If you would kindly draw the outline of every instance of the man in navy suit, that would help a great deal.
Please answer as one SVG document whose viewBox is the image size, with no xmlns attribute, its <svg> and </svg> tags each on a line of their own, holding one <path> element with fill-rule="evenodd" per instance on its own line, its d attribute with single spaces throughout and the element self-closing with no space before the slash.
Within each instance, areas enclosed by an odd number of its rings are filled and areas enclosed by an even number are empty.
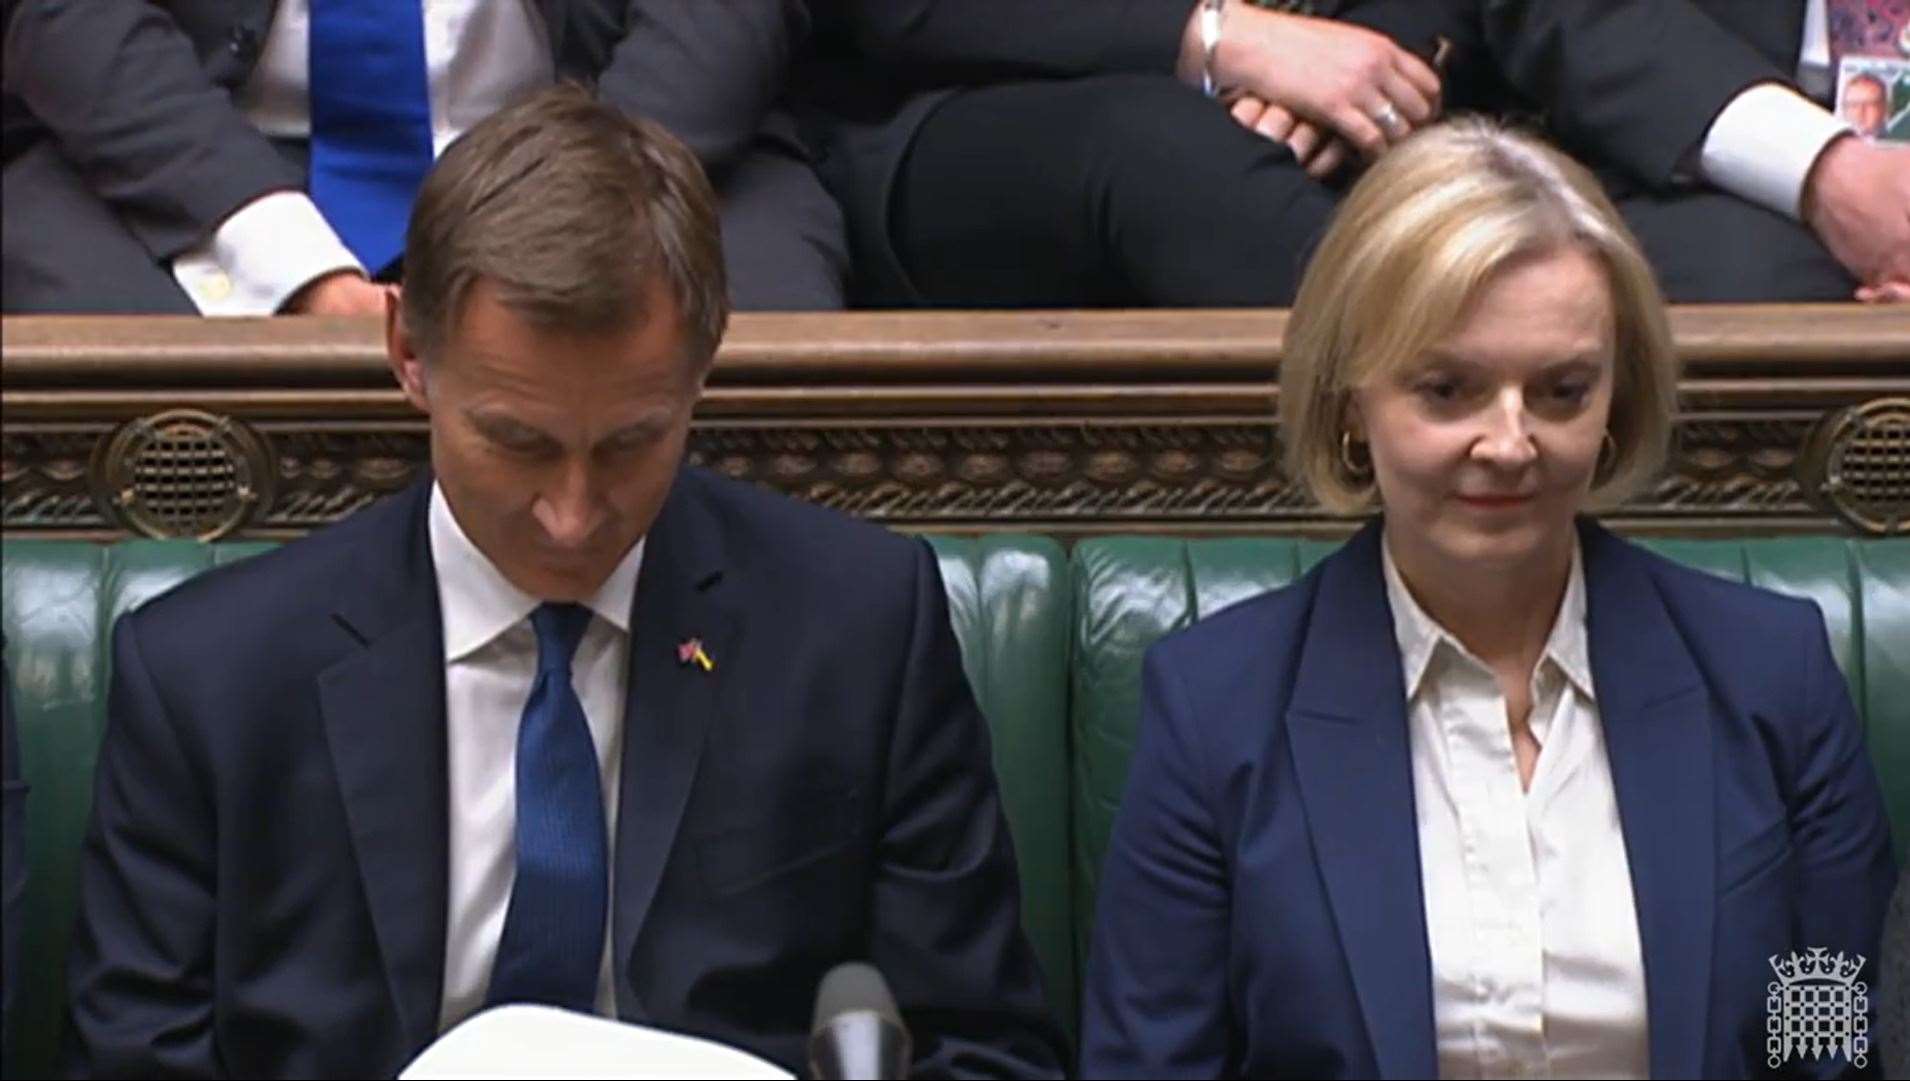
<svg viewBox="0 0 1910 1081">
<path fill-rule="evenodd" d="M 1055 1075 L 1061 1056 L 1018 916 L 1014 860 L 993 783 L 986 731 L 965 681 L 935 565 L 925 545 L 680 465 L 691 415 L 728 313 L 713 197 L 691 154 L 655 126 L 556 89 L 486 120 L 446 153 L 425 183 L 407 237 L 407 284 L 388 312 L 388 351 L 405 394 L 430 416 L 434 476 L 326 532 L 199 578 L 121 620 L 73 953 L 67 1069 L 100 1075 L 388 1076 L 446 1028 L 490 1004 L 539 1001 L 726 1041 L 798 1070 L 818 978 L 837 962 L 866 958 L 886 973 L 915 1039 L 917 1076 Z"/>
</svg>

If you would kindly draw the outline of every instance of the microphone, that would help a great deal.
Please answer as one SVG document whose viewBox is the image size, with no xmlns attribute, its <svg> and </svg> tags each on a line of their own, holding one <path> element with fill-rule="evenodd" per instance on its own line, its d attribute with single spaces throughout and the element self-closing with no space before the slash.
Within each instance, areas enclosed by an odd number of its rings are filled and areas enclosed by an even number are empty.
<svg viewBox="0 0 1910 1081">
<path fill-rule="evenodd" d="M 827 1081 L 881 1081 L 906 1078 L 912 1045 L 885 980 L 873 966 L 858 961 L 837 965 L 825 975 L 819 986 L 809 1047 L 811 1075 Z"/>
</svg>

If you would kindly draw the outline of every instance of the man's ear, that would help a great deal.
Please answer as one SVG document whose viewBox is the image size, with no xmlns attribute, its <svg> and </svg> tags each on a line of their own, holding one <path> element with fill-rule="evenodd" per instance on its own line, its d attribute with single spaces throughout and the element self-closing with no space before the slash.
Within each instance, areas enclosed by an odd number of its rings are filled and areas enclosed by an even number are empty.
<svg viewBox="0 0 1910 1081">
<path fill-rule="evenodd" d="M 417 351 L 416 344 L 404 327 L 402 294 L 397 286 L 389 286 L 386 291 L 386 314 L 385 336 L 388 361 L 399 385 L 407 398 L 415 408 L 428 415 L 431 411 L 429 400 L 426 361 Z"/>
</svg>

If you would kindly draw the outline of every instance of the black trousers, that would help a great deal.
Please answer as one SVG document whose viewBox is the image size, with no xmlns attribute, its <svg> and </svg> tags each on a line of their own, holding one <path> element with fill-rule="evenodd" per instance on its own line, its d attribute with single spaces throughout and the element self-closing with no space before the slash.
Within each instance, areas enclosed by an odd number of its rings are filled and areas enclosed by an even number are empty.
<svg viewBox="0 0 1910 1081">
<path fill-rule="evenodd" d="M 856 247 L 891 242 L 909 281 L 868 283 L 876 296 L 910 295 L 927 305 L 975 307 L 1210 306 L 1289 305 L 1307 256 L 1335 203 L 1335 193 L 1307 178 L 1285 147 L 1241 128 L 1220 106 L 1167 76 L 1105 76 L 1066 80 L 1008 83 L 965 90 L 948 98 L 922 123 L 901 166 L 889 207 L 889 238 L 856 237 Z M 876 260 L 861 260 L 859 272 L 880 267 Z"/>
<path fill-rule="evenodd" d="M 1668 194 L 1625 193 L 1614 201 L 1652 263 L 1667 299 L 1680 303 L 1851 301 L 1858 283 L 1803 224 L 1727 194 L 1709 189 Z"/>
<path fill-rule="evenodd" d="M 853 237 L 856 246 L 889 242 L 908 280 L 868 282 L 877 296 L 910 296 L 930 306 L 1193 306 L 1290 304 L 1308 258 L 1340 193 L 1305 176 L 1285 147 L 1244 130 L 1213 103 L 1166 76 L 1109 76 L 988 86 L 955 93 L 923 122 L 903 162 L 890 203 L 887 238 Z M 1850 300 L 1857 284 L 1802 224 L 1721 192 L 1703 189 L 1675 193 L 1625 192 L 1614 200 L 1654 265 L 1669 300 L 1688 303 Z M 858 271 L 881 273 L 879 260 L 862 260 Z"/>
</svg>

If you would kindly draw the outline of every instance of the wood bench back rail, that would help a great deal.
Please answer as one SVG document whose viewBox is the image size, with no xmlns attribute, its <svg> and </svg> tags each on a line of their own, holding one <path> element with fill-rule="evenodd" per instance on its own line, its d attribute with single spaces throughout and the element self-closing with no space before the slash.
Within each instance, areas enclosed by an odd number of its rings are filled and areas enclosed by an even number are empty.
<svg viewBox="0 0 1910 1081">
<path fill-rule="evenodd" d="M 700 408 L 691 453 L 698 462 L 857 514 L 913 529 L 1214 532 L 1257 530 L 1344 531 L 1348 522 L 1322 514 L 1280 471 L 1273 407 L 1286 312 L 1265 310 L 737 314 Z M 131 530 L 162 534 L 291 536 L 332 520 L 412 478 L 425 461 L 424 427 L 389 378 L 377 320 L 18 317 L 0 320 L 0 420 L 4 420 L 4 530 L 10 535 L 109 537 Z M 1636 529 L 1694 532 L 1910 531 L 1910 309 L 1848 305 L 1675 307 L 1672 328 L 1684 366 L 1676 449 L 1667 475 L 1614 518 Z"/>
</svg>

